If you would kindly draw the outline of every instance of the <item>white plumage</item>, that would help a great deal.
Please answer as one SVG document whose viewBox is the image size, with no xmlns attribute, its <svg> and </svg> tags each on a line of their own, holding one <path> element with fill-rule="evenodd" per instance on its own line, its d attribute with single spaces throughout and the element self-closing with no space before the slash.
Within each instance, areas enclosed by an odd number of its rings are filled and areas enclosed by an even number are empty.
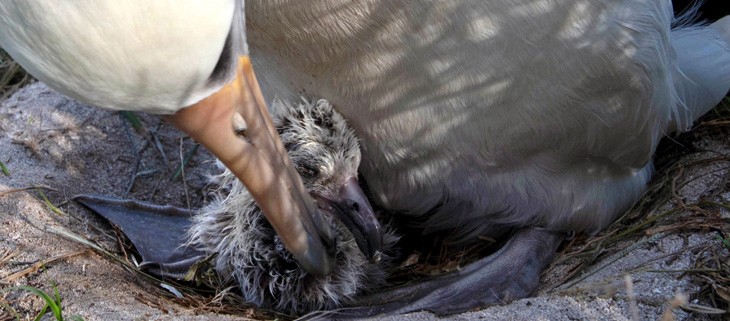
<svg viewBox="0 0 730 321">
<path fill-rule="evenodd" d="M 182 5 L 176 1 L 154 1 L 141 5 L 136 1 L 73 1 L 53 2 L 32 0 L 28 1 L 15 1 L 0 6 L 0 28 L 7 30 L 22 30 L 22 32 L 0 32 L 0 44 L 34 76 L 63 93 L 99 107 L 122 110 L 136 110 L 170 115 L 179 109 L 193 104 L 217 91 L 225 82 L 211 82 L 209 78 L 218 62 L 233 21 L 235 0 L 189 1 Z"/>
<path fill-rule="evenodd" d="M 553 230 L 599 231 L 637 200 L 650 176 L 652 155 L 660 138 L 676 129 L 686 130 L 694 119 L 714 106 L 730 89 L 729 17 L 710 26 L 670 29 L 673 17 L 670 1 L 584 1 L 437 1 L 374 0 L 368 1 L 249 1 L 249 43 L 268 97 L 292 97 L 302 94 L 328 98 L 354 128 L 363 146 L 362 173 L 379 205 L 420 218 L 426 233 L 444 231 L 457 234 L 459 239 L 468 240 L 476 234 L 496 234 L 508 227 L 541 226 Z"/>
</svg>

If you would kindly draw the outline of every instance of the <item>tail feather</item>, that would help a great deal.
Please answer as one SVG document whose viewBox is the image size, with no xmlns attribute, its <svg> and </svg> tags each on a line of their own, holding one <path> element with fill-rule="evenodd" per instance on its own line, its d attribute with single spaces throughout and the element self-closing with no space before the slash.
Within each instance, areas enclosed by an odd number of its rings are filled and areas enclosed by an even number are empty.
<svg viewBox="0 0 730 321">
<path fill-rule="evenodd" d="M 718 104 L 728 93 L 730 89 L 730 15 L 707 26 L 681 27 L 673 30 L 671 36 L 676 55 L 677 62 L 673 77 L 674 84 L 678 99 L 673 121 L 670 127 L 672 131 L 688 129 L 695 120 Z"/>
</svg>

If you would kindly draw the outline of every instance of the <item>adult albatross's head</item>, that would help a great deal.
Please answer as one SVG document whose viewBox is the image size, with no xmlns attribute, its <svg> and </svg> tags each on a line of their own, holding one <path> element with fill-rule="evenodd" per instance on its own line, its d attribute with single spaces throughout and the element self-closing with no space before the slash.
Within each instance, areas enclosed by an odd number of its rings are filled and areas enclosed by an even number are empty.
<svg viewBox="0 0 730 321">
<path fill-rule="evenodd" d="M 249 62 L 245 42 L 243 1 L 229 0 L 190 1 L 183 3 L 168 0 L 154 1 L 137 0 L 125 1 L 0 1 L 0 46 L 33 75 L 58 91 L 80 100 L 103 108 L 133 110 L 164 114 L 169 121 L 204 145 L 224 163 L 244 184 L 256 200 L 285 245 L 306 270 L 318 274 L 329 274 L 333 265 L 334 235 L 305 191 L 273 127 Z"/>
</svg>

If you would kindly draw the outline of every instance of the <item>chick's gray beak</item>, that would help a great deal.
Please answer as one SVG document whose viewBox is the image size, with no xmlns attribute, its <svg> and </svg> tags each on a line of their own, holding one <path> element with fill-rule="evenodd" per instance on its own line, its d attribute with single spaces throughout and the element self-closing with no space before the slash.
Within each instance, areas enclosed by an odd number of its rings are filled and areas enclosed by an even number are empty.
<svg viewBox="0 0 730 321">
<path fill-rule="evenodd" d="M 382 257 L 382 246 L 383 242 L 382 229 L 380 223 L 377 219 L 372 208 L 363 191 L 360 187 L 356 178 L 350 178 L 341 186 L 337 194 L 329 197 L 315 196 L 315 197 L 326 204 L 320 204 L 324 209 L 331 212 L 350 230 L 361 252 L 372 262 L 376 263 L 380 261 Z"/>
</svg>

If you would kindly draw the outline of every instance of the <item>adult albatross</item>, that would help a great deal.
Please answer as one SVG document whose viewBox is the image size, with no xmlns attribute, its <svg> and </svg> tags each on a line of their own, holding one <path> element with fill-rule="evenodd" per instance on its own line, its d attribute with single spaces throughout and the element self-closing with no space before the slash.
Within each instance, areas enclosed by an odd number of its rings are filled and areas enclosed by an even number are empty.
<svg viewBox="0 0 730 321">
<path fill-rule="evenodd" d="M 302 95 L 327 98 L 349 122 L 363 143 L 361 173 L 378 205 L 409 217 L 425 236 L 444 234 L 459 242 L 470 242 L 480 235 L 495 237 L 515 232 L 499 252 L 452 275 L 386 293 L 369 301 L 368 313 L 420 310 L 455 312 L 530 294 L 543 267 L 550 261 L 564 231 L 599 231 L 637 200 L 652 172 L 651 157 L 662 135 L 689 127 L 692 121 L 714 106 L 730 89 L 730 18 L 726 17 L 708 26 L 671 29 L 673 15 L 670 1 L 648 0 L 485 1 L 373 0 L 358 1 L 336 0 L 256 0 L 247 2 L 249 41 L 266 93 L 288 98 Z M 11 9 L 21 7 L 40 8 L 39 1 L 2 2 L 2 45 L 21 42 L 5 35 L 44 18 L 29 14 L 19 19 Z M 306 251 L 294 253 L 311 268 L 317 264 Z M 208 11 L 207 5 L 234 6 L 233 1 L 205 2 L 200 12 Z M 160 15 L 178 12 L 180 3 L 170 4 Z M 18 59 L 22 65 L 39 65 L 52 57 L 31 61 Z M 309 243 L 318 244 L 318 233 L 310 232 Z M 300 243 L 292 239 L 287 246 L 297 252 Z M 189 25 L 213 23 L 180 19 Z M 136 19 L 144 21 L 149 12 L 140 12 Z M 199 88 L 185 80 L 186 90 Z M 143 30 L 161 28 L 151 22 Z M 58 47 L 48 46 L 48 56 Z M 300 184 L 296 184 L 298 195 L 303 195 Z"/>
<path fill-rule="evenodd" d="M 424 310 L 451 313 L 525 296 L 534 291 L 541 271 L 551 260 L 564 232 L 576 231 L 594 233 L 606 227 L 641 196 L 652 173 L 652 156 L 661 137 L 674 131 L 688 129 L 695 119 L 715 106 L 730 90 L 730 16 L 708 25 L 672 28 L 674 17 L 671 1 L 649 0 L 482 1 L 378 0 L 353 1 L 255 0 L 247 2 L 249 41 L 264 92 L 291 99 L 301 94 L 328 99 L 355 130 L 364 151 L 360 171 L 376 205 L 401 213 L 427 237 L 445 234 L 453 242 L 471 243 L 480 235 L 494 238 L 510 234 L 511 238 L 498 253 L 449 276 L 386 293 L 364 302 L 371 307 L 355 310 L 354 314 Z"/>
</svg>

